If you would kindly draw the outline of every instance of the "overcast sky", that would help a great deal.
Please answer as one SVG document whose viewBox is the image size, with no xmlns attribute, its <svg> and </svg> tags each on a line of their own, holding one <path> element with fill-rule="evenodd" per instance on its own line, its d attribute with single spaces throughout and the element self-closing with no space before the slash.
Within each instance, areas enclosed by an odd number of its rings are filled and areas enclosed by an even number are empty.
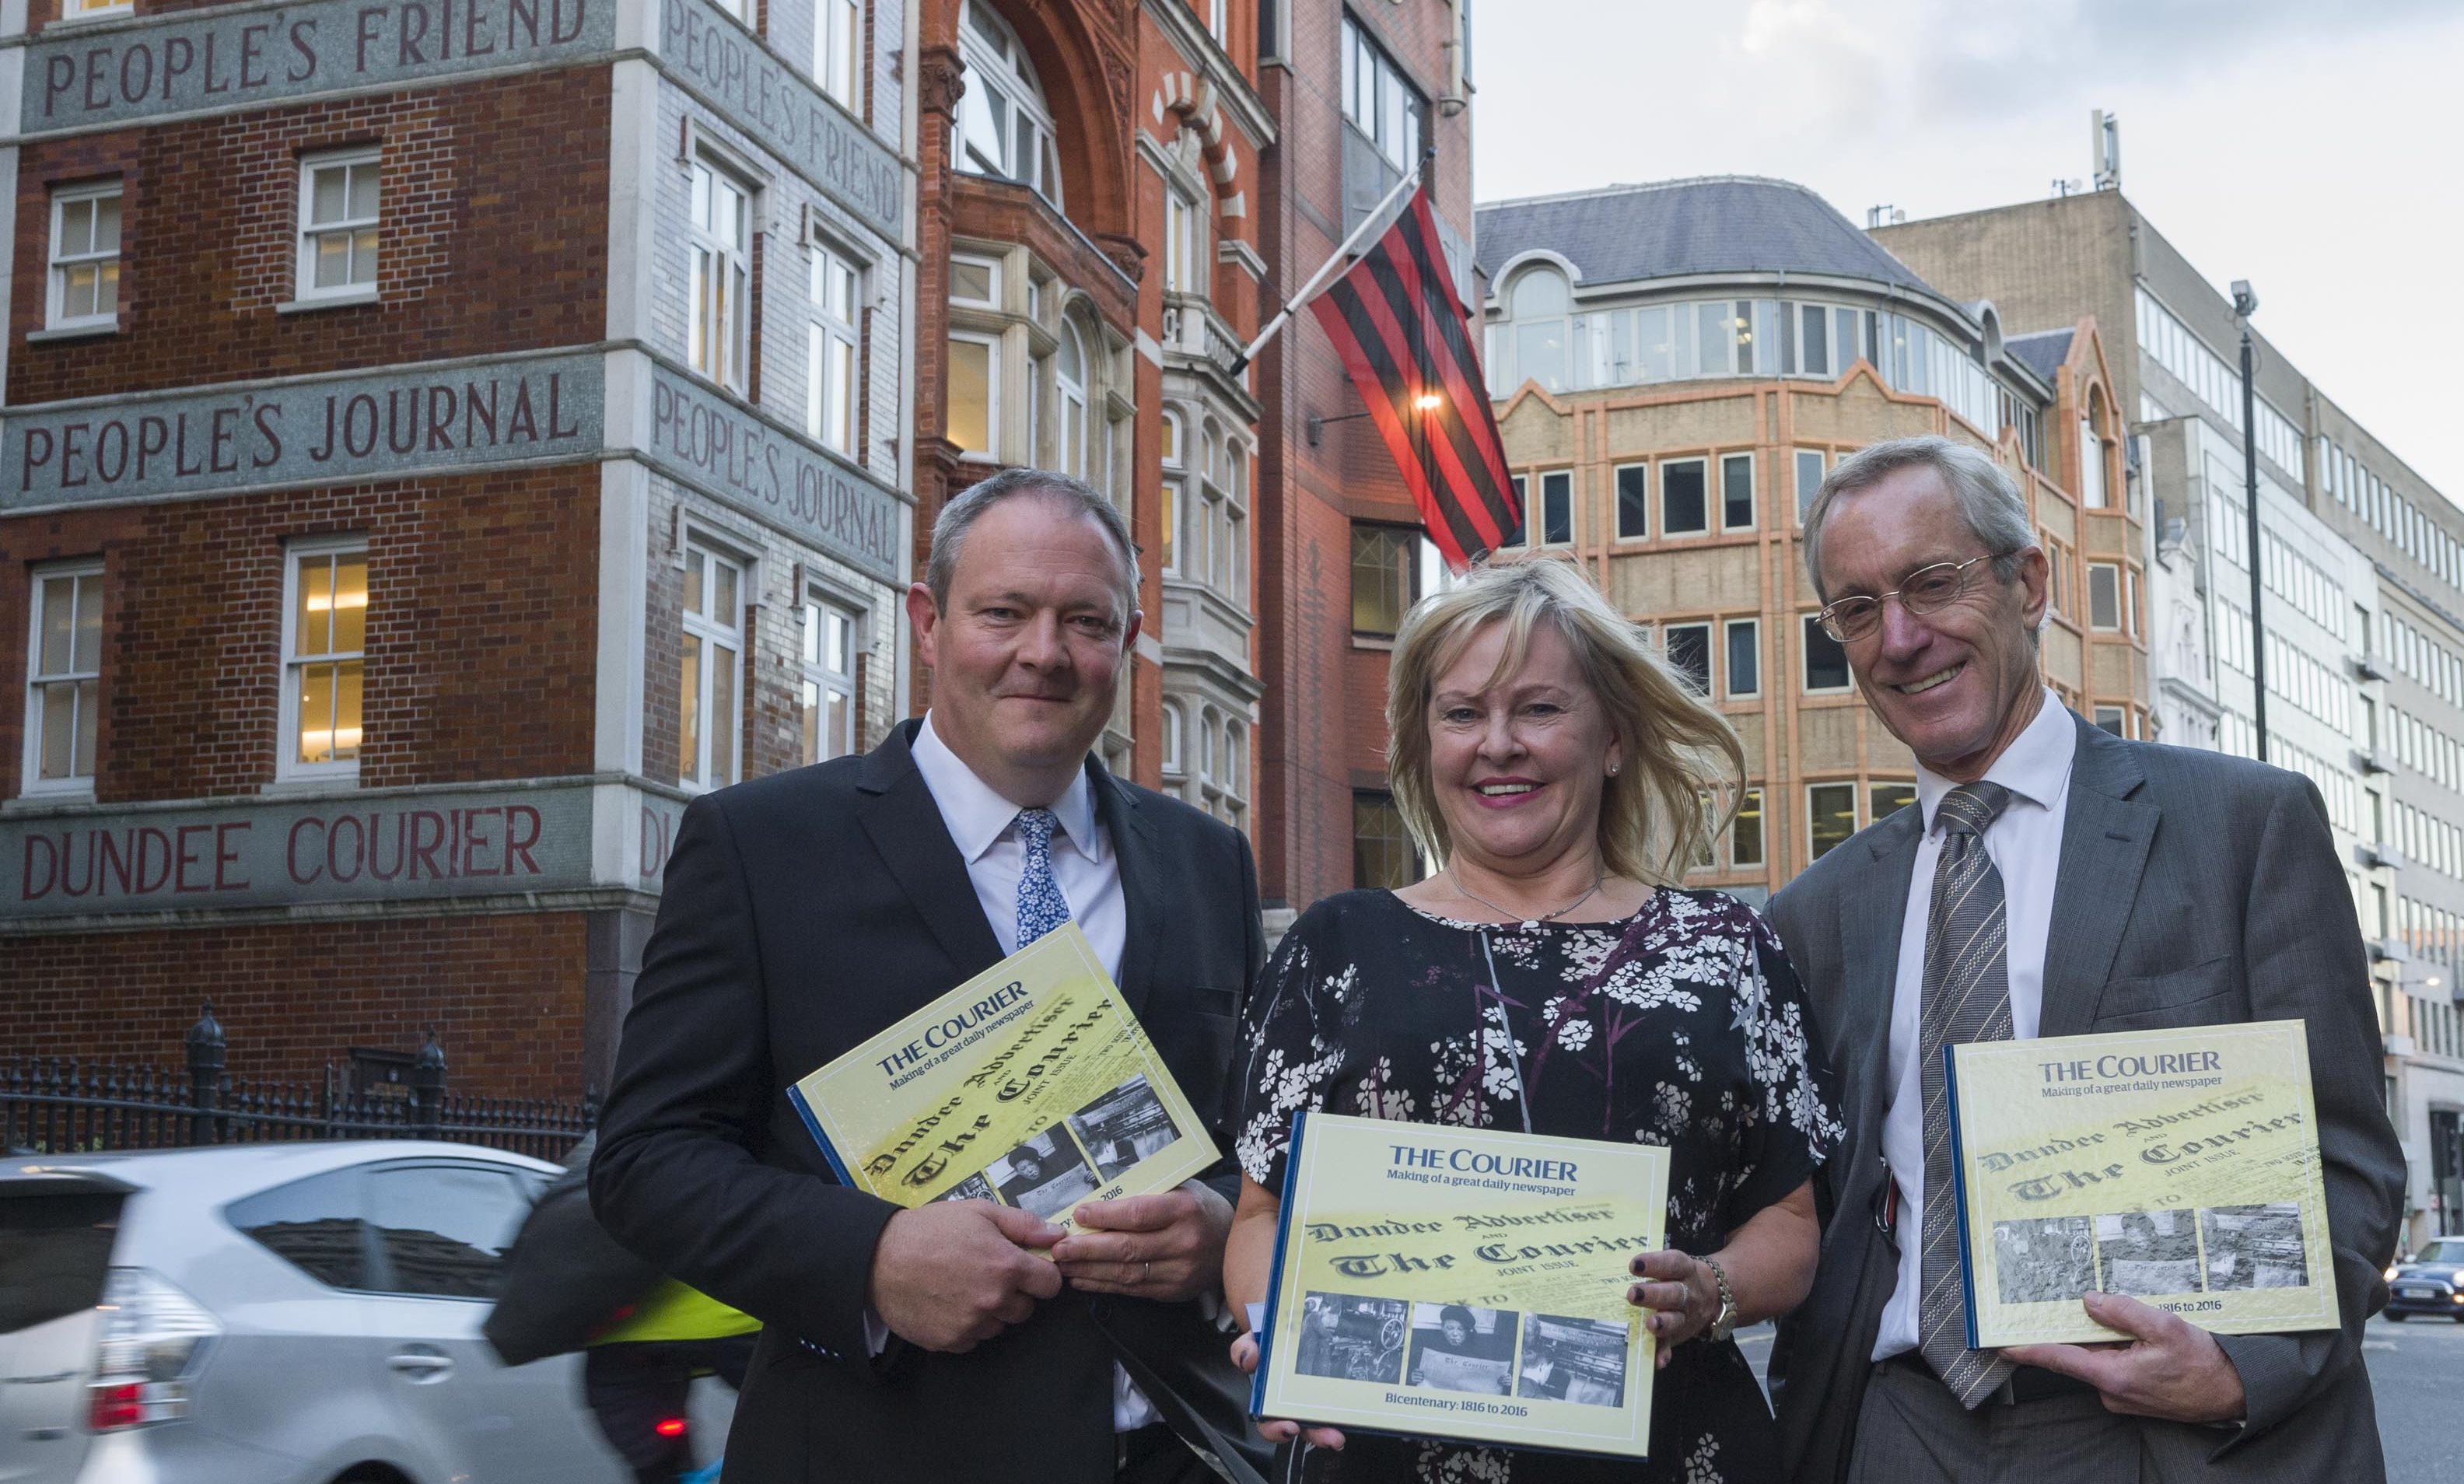
<svg viewBox="0 0 2464 1484">
<path fill-rule="evenodd" d="M 2217 288 L 2248 277 L 2263 299 L 2256 323 L 2304 373 L 2453 500 L 2464 504 L 2459 368 L 2464 368 L 2464 4 L 2443 0 L 1489 0 L 1474 9 L 1475 187 L 1480 201 L 1703 174 L 1765 174 L 1809 185 L 1859 225 L 1869 206 L 1891 203 L 1914 219 L 2043 198 L 2055 180 L 2091 176 L 2089 111 L 2101 106 L 2121 116 L 2123 191 Z"/>
</svg>

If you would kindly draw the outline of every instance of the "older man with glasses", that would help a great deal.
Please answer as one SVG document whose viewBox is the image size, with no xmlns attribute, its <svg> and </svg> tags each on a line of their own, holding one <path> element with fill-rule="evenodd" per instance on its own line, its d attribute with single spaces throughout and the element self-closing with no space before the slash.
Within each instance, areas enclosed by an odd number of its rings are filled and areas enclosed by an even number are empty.
<svg viewBox="0 0 2464 1484">
<path fill-rule="evenodd" d="M 2049 569 L 2017 486 L 1987 454 L 1937 436 L 1877 444 L 1837 466 L 1807 511 L 1804 550 L 1825 631 L 1840 643 L 1869 706 L 1918 759 L 1918 801 L 1830 852 L 1774 899 L 1770 916 L 1807 984 L 1825 1055 L 1840 1079 L 1847 1137 L 1816 1181 L 1827 1229 L 1813 1295 L 1784 1324 L 1771 1367 L 1786 1459 L 1797 1481 L 1868 1480 L 2384 1479 L 2371 1395 L 2357 1348 L 2364 1320 L 2386 1301 L 2379 1274 L 2395 1243 L 2406 1164 L 2379 1098 L 2381 1052 L 2363 941 L 2319 791 L 2302 776 L 2211 752 L 2127 742 L 2088 724 L 2056 699 L 2038 674 Z M 1946 1043 L 2280 1019 L 2305 1021 L 2343 1327 L 2304 1335 L 2212 1336 L 2171 1314 L 2120 1295 L 2090 1294 L 2088 1315 L 2130 1339 L 2112 1347 L 1966 1348 L 1940 1066 Z M 1970 931 L 1981 909 L 1984 952 L 1945 953 L 1935 902 Z"/>
</svg>

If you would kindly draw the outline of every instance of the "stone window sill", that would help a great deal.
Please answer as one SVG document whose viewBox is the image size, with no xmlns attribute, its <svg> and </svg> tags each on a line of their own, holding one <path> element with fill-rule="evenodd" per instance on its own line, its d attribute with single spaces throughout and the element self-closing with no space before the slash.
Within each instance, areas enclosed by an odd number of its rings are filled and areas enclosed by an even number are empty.
<svg viewBox="0 0 2464 1484">
<path fill-rule="evenodd" d="M 363 293 L 290 300 L 275 304 L 275 312 L 281 316 L 336 308 L 373 304 L 380 300 L 376 291 L 372 289 Z"/>
<path fill-rule="evenodd" d="M 117 335 L 121 328 L 116 319 L 108 321 L 43 329 L 29 332 L 26 339 L 29 343 L 79 340 Z"/>
</svg>

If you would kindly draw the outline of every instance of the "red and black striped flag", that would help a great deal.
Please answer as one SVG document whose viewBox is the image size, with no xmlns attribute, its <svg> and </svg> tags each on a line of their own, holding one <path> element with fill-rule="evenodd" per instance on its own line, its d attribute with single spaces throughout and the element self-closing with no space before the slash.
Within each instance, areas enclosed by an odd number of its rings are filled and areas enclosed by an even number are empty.
<svg viewBox="0 0 2464 1484">
<path fill-rule="evenodd" d="M 1515 539 L 1522 523 L 1521 503 L 1511 484 L 1485 387 L 1469 337 L 1466 312 L 1455 290 L 1436 226 L 1428 191 L 1419 189 L 1390 229 L 1309 306 L 1332 340 L 1416 500 L 1427 531 L 1449 565 L 1460 571 L 1475 557 Z"/>
</svg>

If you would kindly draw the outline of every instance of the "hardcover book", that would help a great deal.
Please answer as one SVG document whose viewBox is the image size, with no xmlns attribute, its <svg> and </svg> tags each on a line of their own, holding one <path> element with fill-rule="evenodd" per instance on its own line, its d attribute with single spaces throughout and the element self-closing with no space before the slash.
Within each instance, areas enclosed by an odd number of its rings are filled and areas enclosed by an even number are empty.
<svg viewBox="0 0 2464 1484">
<path fill-rule="evenodd" d="M 2089 1290 L 2130 1295 L 2215 1333 L 2266 1333 L 2335 1328 L 2340 1320 L 2303 1026 L 2298 1020 L 1947 1046 L 1946 1072 L 1970 1348 L 2039 1342 L 2097 1342 L 2123 1337 L 2090 1320 L 2079 1299 Z"/>
<path fill-rule="evenodd" d="M 1211 1166 L 1219 1157 L 1211 1139 L 1077 925 L 1067 923 L 803 1078 L 787 1093 L 841 1182 L 910 1208 L 932 1201 L 981 1199 L 1021 1207 L 1067 1230 L 1079 1204 L 1167 1190 Z"/>
<path fill-rule="evenodd" d="M 1295 1119 L 1251 1406 L 1252 1414 L 1360 1430 L 1637 1458 L 1646 1455 L 1656 1351 L 1639 1308 L 1626 1300 L 1631 1258 L 1662 1245 L 1669 1160 L 1661 1148 L 1301 1112 Z"/>
</svg>

